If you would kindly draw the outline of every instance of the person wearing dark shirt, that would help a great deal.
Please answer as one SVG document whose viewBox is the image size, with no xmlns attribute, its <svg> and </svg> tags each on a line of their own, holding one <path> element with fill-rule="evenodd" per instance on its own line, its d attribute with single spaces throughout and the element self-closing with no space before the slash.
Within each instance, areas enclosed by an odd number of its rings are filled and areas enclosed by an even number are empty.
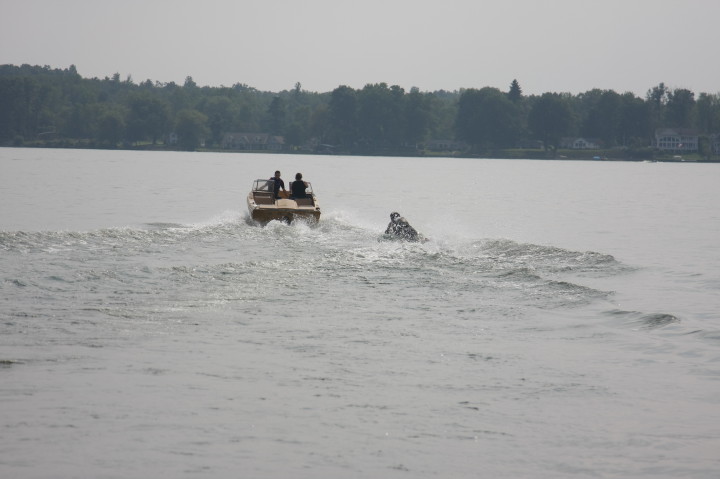
<svg viewBox="0 0 720 479">
<path fill-rule="evenodd" d="M 295 181 L 291 183 L 291 199 L 304 198 L 308 197 L 306 190 L 308 184 L 302 180 L 302 173 L 297 173 L 295 177 Z"/>
<path fill-rule="evenodd" d="M 285 188 L 285 182 L 280 178 L 281 172 L 276 170 L 274 177 L 270 178 L 270 181 L 273 181 L 274 183 L 273 191 L 275 200 L 280 198 L 279 194 L 281 187 L 283 191 L 287 191 Z"/>
</svg>

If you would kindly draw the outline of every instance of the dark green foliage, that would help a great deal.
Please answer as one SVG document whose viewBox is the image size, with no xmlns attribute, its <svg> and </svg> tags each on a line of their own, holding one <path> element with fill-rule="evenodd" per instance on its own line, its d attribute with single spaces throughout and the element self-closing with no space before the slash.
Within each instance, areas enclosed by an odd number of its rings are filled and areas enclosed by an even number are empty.
<svg viewBox="0 0 720 479">
<path fill-rule="evenodd" d="M 114 149 L 123 138 L 125 127 L 124 116 L 118 109 L 112 108 L 107 108 L 99 117 L 97 123 L 97 129 L 95 135 L 100 142 L 102 146 Z"/>
<path fill-rule="evenodd" d="M 706 93 L 701 93 L 696 103 L 696 123 L 699 130 L 706 133 L 720 132 L 720 95 L 710 95 Z"/>
<path fill-rule="evenodd" d="M 528 121 L 530 128 L 539 139 L 543 141 L 546 149 L 550 147 L 557 149 L 560 140 L 562 136 L 569 135 L 574 124 L 568 96 L 552 93 L 546 93 L 534 102 L 529 114 Z"/>
<path fill-rule="evenodd" d="M 508 98 L 514 103 L 518 103 L 522 98 L 522 91 L 518 82 L 515 78 L 511 83 L 509 92 L 508 93 Z"/>
<path fill-rule="evenodd" d="M 475 150 L 482 151 L 487 149 L 512 147 L 518 138 L 520 129 L 519 112 L 517 107 L 505 94 L 494 88 L 487 87 L 480 90 L 470 89 L 463 92 L 460 97 L 456 122 L 456 135 L 458 139 L 466 141 L 472 145 Z"/>
<path fill-rule="evenodd" d="M 602 91 L 598 90 L 593 90 L 581 96 L 581 103 L 584 108 L 583 115 L 581 118 L 580 131 L 583 136 L 590 138 L 595 138 L 599 139 L 606 145 L 615 145 L 622 136 L 622 120 L 623 110 L 622 99 L 620 95 L 611 90 Z"/>
<path fill-rule="evenodd" d="M 642 148 L 648 145 L 647 140 L 652 134 L 649 111 L 650 107 L 646 102 L 630 93 L 626 93 L 622 95 L 622 109 L 620 129 L 621 138 L 620 145 L 632 148 Z"/>
<path fill-rule="evenodd" d="M 695 103 L 694 93 L 686 89 L 677 89 L 669 93 L 666 108 L 666 126 L 685 128 L 690 128 L 693 123 L 693 118 Z"/>
<path fill-rule="evenodd" d="M 126 122 L 126 139 L 132 142 L 151 140 L 152 144 L 156 144 L 158 140 L 168 128 L 169 120 L 169 106 L 167 102 L 155 96 L 150 92 L 146 91 L 138 91 L 130 95 L 127 102 L 129 110 Z"/>
<path fill-rule="evenodd" d="M 209 129 L 207 125 L 208 121 L 208 117 L 202 113 L 196 110 L 187 109 L 181 111 L 177 114 L 177 118 L 175 126 L 175 131 L 178 136 L 178 143 L 184 149 L 192 151 L 198 148 L 201 144 L 202 140 L 206 138 L 209 133 Z"/>
<path fill-rule="evenodd" d="M 283 135 L 287 121 L 287 108 L 284 100 L 280 97 L 276 95 L 273 99 L 269 107 L 267 116 L 268 120 L 268 125 L 265 130 L 274 135 Z"/>
<path fill-rule="evenodd" d="M 361 138 L 365 147 L 374 150 L 380 148 L 395 147 L 403 143 L 402 135 L 404 128 L 404 113 L 403 108 L 404 90 L 397 86 L 389 87 L 384 83 L 372 85 L 367 85 L 358 93 L 358 125 Z"/>
<path fill-rule="evenodd" d="M 428 133 L 431 129 L 432 121 L 432 109 L 431 98 L 421 93 L 417 88 L 413 88 L 409 94 L 405 98 L 404 126 L 405 130 L 404 138 L 410 145 L 417 145 L 426 139 Z"/>
<path fill-rule="evenodd" d="M 604 148 L 623 147 L 638 151 L 648 147 L 656 127 L 694 128 L 707 138 L 720 132 L 720 95 L 701 93 L 697 98 L 687 89 L 671 89 L 660 83 L 648 91 L 644 99 L 631 94 L 595 89 L 577 95 L 550 93 L 526 96 L 515 79 L 506 93 L 494 88 L 469 89 L 458 92 L 422 92 L 413 87 L 409 92 L 398 86 L 384 83 L 370 84 L 358 90 L 343 85 L 328 93 L 305 92 L 300 83 L 282 92 L 262 92 L 239 82 L 231 87 L 199 87 L 189 75 L 182 84 L 144 81 L 136 85 L 130 76 L 123 80 L 118 72 L 104 79 L 80 77 L 74 66 L 64 70 L 47 67 L 0 65 L 0 145 L 89 145 L 107 147 L 145 147 L 173 139 L 185 150 L 201 147 L 222 148 L 226 133 L 268 133 L 285 137 L 285 147 L 291 151 L 316 148 L 345 153 L 387 154 L 412 154 L 428 140 L 465 140 L 477 154 L 543 141 L 547 148 L 557 148 L 561 137 L 575 134 L 600 141 Z"/>
<path fill-rule="evenodd" d="M 221 145 L 222 141 L 227 125 L 231 125 L 236 124 L 237 113 L 235 107 L 230 99 L 226 96 L 212 96 L 203 99 L 200 103 L 199 110 L 208 117 L 207 125 L 210 131 L 210 137 L 205 140 L 212 146 Z"/>
<path fill-rule="evenodd" d="M 340 145 L 346 148 L 350 147 L 357 142 L 359 129 L 358 124 L 358 100 L 355 90 L 347 86 L 341 86 L 332 91 L 329 107 L 329 115 L 328 134 L 327 141 Z"/>
</svg>

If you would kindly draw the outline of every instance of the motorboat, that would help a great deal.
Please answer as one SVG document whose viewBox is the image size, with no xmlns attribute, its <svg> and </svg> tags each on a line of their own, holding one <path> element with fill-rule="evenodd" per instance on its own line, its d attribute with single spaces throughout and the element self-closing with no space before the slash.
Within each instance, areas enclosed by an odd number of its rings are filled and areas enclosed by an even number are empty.
<svg viewBox="0 0 720 479">
<path fill-rule="evenodd" d="M 288 191 L 280 191 L 277 200 L 274 196 L 274 180 L 258 179 L 253 182 L 253 187 L 247 197 L 248 210 L 252 219 L 261 223 L 267 223 L 274 220 L 290 223 L 297 218 L 301 218 L 315 222 L 319 221 L 321 211 L 317 198 L 313 192 L 311 183 L 307 181 L 306 198 L 293 198 Z"/>
</svg>

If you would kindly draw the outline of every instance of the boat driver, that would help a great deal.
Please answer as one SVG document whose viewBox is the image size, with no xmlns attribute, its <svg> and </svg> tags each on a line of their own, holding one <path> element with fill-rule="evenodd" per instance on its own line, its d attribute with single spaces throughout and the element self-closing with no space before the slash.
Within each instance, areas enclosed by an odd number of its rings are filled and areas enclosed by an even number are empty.
<svg viewBox="0 0 720 479">
<path fill-rule="evenodd" d="M 286 191 L 284 182 L 281 178 L 281 173 L 279 170 L 275 172 L 274 177 L 270 178 L 270 181 L 273 181 L 274 183 L 273 191 L 275 200 L 280 198 L 279 193 L 281 187 L 283 191 Z"/>
</svg>

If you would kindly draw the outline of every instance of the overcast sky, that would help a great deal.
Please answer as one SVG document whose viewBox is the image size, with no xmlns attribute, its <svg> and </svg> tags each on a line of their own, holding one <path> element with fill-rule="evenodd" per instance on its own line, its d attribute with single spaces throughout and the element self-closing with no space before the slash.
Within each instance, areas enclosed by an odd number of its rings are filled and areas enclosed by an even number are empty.
<svg viewBox="0 0 720 479">
<path fill-rule="evenodd" d="M 577 93 L 596 88 L 629 91 L 643 97 L 648 89 L 662 82 L 672 88 L 687 88 L 697 93 L 720 93 L 720 0 L 221 0 L 0 0 L 0 64 L 26 64 L 65 68 L 74 64 L 82 77 L 131 76 L 136 83 L 146 80 L 181 83 L 190 75 L 199 86 L 230 86 L 239 82 L 258 89 L 275 92 L 290 89 L 299 81 L 305 91 L 327 92 L 343 84 L 358 89 L 369 83 L 381 83 L 429 91 L 491 86 L 506 90 L 513 79 L 517 79 L 526 95 L 551 91 Z"/>
</svg>

